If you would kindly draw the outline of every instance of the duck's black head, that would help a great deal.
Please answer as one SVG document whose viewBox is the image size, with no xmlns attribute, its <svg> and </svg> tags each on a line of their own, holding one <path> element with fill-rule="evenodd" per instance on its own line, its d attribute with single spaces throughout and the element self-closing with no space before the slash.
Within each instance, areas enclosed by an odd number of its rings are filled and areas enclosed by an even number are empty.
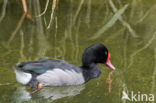
<svg viewBox="0 0 156 103">
<path fill-rule="evenodd" d="M 115 70 L 115 67 L 111 64 L 110 59 L 110 53 L 109 53 L 107 48 L 102 44 L 95 44 L 93 45 L 92 45 L 85 50 L 82 56 L 82 63 L 84 67 L 88 67 L 93 63 L 100 63 L 107 64 L 105 65 L 112 69 Z"/>
</svg>

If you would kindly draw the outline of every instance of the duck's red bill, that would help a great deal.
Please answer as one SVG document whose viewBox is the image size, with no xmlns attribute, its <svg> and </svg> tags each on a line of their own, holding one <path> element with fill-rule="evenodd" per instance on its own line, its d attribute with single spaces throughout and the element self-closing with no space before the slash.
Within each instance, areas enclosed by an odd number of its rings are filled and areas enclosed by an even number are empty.
<svg viewBox="0 0 156 103">
<path fill-rule="evenodd" d="M 107 66 L 113 70 L 115 70 L 115 68 L 111 63 L 109 59 L 106 63 L 106 67 Z"/>
</svg>

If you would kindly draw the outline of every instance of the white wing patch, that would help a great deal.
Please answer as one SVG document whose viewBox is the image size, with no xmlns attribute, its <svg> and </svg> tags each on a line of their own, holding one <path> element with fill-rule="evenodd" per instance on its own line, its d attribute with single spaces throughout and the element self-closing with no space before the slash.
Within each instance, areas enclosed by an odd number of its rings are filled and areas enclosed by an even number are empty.
<svg viewBox="0 0 156 103">
<path fill-rule="evenodd" d="M 79 73 L 73 70 L 64 70 L 57 68 L 56 68 L 52 70 L 49 70 L 45 73 L 37 77 L 37 80 L 45 86 L 56 86 L 71 85 L 76 85 L 83 84 L 85 81 L 81 72 L 79 72 Z"/>
<path fill-rule="evenodd" d="M 29 84 L 30 79 L 31 81 L 32 75 L 29 73 L 27 73 L 14 69 L 16 74 L 16 80 L 20 83 L 26 85 L 28 82 Z"/>
</svg>

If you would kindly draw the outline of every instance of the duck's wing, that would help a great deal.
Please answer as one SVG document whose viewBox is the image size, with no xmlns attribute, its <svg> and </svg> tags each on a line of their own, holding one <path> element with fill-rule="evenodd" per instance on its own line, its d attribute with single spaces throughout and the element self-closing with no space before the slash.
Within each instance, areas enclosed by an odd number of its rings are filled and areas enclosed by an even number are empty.
<svg viewBox="0 0 156 103">
<path fill-rule="evenodd" d="M 63 64 L 67 64 L 67 63 L 61 60 L 53 59 L 44 59 L 36 61 L 22 62 L 16 66 L 21 70 L 27 72 L 33 72 L 39 74 L 45 73 L 47 70 L 52 70 L 54 68 L 62 67 Z M 64 65 L 63 67 L 65 67 Z"/>
</svg>

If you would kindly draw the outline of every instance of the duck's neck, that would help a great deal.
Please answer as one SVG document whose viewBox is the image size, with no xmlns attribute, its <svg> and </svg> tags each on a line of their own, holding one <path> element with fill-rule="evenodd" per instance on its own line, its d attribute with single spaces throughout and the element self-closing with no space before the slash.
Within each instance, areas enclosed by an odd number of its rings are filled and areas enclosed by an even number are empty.
<svg viewBox="0 0 156 103">
<path fill-rule="evenodd" d="M 88 66 L 81 66 L 81 67 L 83 71 L 83 75 L 85 79 L 86 82 L 91 79 L 93 78 L 97 78 L 101 73 L 101 71 L 98 65 L 94 63 L 92 63 Z"/>
</svg>

